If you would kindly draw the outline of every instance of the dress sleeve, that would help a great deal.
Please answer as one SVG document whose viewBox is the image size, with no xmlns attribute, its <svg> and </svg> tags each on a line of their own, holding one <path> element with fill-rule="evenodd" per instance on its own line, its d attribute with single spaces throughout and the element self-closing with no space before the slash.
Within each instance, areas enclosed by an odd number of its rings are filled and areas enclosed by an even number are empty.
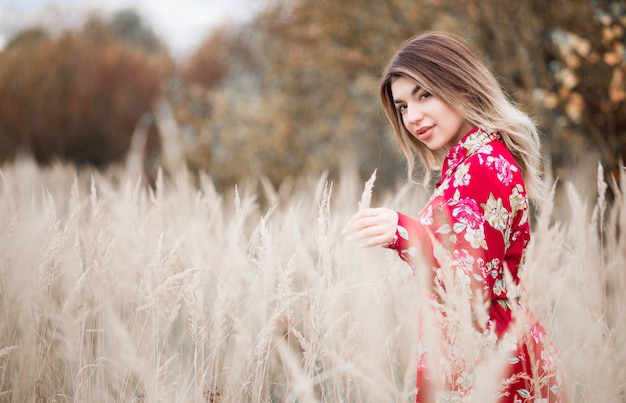
<svg viewBox="0 0 626 403">
<path fill-rule="evenodd" d="M 396 233 L 393 240 L 387 247 L 396 251 L 401 259 L 411 266 L 412 271 L 415 271 L 416 259 L 422 259 L 431 266 L 436 260 L 433 253 L 432 235 L 428 234 L 429 229 L 420 222 L 420 220 L 410 217 L 398 211 L 398 221 L 396 229 Z"/>
</svg>

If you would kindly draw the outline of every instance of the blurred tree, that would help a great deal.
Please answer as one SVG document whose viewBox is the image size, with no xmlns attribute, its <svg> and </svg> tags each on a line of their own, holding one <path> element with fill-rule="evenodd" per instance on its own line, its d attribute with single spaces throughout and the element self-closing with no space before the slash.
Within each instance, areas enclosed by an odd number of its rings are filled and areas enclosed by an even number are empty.
<svg viewBox="0 0 626 403">
<path fill-rule="evenodd" d="M 124 42 L 130 45 L 134 48 L 142 49 L 150 53 L 158 53 L 163 51 L 163 45 L 154 32 L 144 21 L 136 10 L 132 9 L 123 9 L 115 13 L 109 27 L 110 30 L 117 40 Z"/>
<path fill-rule="evenodd" d="M 588 158 L 590 149 L 601 156 L 602 160 L 609 169 L 616 170 L 618 163 L 626 158 L 626 47 L 626 2 L 610 0 L 608 1 L 578 1 L 575 12 L 571 12 L 570 17 L 557 26 L 553 26 L 549 32 L 556 49 L 552 63 L 552 90 L 558 99 L 558 110 L 561 116 L 566 118 L 564 130 L 554 133 L 555 147 L 560 149 L 561 153 L 555 153 L 562 160 L 560 165 L 566 166 Z M 563 136 L 577 137 L 576 143 L 583 145 L 579 149 L 561 148 L 572 140 Z M 554 19 L 561 14 L 561 10 L 551 9 L 551 15 Z M 583 15 L 590 15 L 594 18 L 584 18 Z M 580 16 L 580 10 L 585 10 L 584 14 Z"/>
<path fill-rule="evenodd" d="M 101 166 L 123 158 L 130 144 L 132 134 L 140 118 L 151 111 L 152 104 L 159 94 L 162 79 L 172 71 L 173 64 L 166 52 L 154 49 L 154 36 L 148 31 L 132 27 L 139 21 L 130 19 L 127 12 L 118 15 L 110 26 L 97 19 L 92 19 L 79 32 L 66 32 L 57 37 L 48 36 L 40 30 L 26 31 L 17 36 L 0 55 L 0 129 L 1 161 L 12 158 L 14 152 L 21 150 L 32 152 L 39 162 L 46 162 L 55 157 Z M 135 32 L 135 38 L 146 38 L 138 42 L 134 39 L 129 43 L 118 38 L 124 31 Z M 159 146 L 156 134 L 153 129 L 147 140 L 152 148 Z"/>
<path fill-rule="evenodd" d="M 206 88 L 210 88 L 216 85 L 223 79 L 227 72 L 226 59 L 226 53 L 229 47 L 232 43 L 231 35 L 233 35 L 231 26 L 224 24 L 213 31 L 201 44 L 189 60 L 182 64 L 181 74 L 188 82 L 202 85 Z"/>
<path fill-rule="evenodd" d="M 471 2 L 468 12 L 472 26 L 469 33 L 487 53 L 510 92 L 521 104 L 536 116 L 546 137 L 545 146 L 559 177 L 569 179 L 573 168 L 589 169 L 593 172 L 599 160 L 611 170 L 615 170 L 620 159 L 626 158 L 626 106 L 624 102 L 626 63 L 626 51 L 624 47 L 626 40 L 626 4 L 619 0 L 597 1 L 580 0 L 499 2 L 495 0 L 487 0 L 479 2 Z M 507 24 L 496 23 L 506 20 Z"/>
<path fill-rule="evenodd" d="M 377 98 L 377 79 L 385 60 L 406 35 L 401 29 L 396 30 L 395 35 L 383 36 L 379 32 L 389 32 L 385 25 L 385 19 L 355 1 L 339 2 L 324 0 L 309 2 L 282 2 L 262 15 L 250 26 L 240 32 L 239 46 L 229 53 L 229 75 L 223 85 L 211 93 L 212 106 L 215 110 L 205 135 L 205 142 L 213 156 L 210 170 L 218 178 L 230 182 L 249 175 L 265 174 L 275 183 L 308 171 L 315 173 L 327 170 L 334 172 L 357 161 L 364 175 L 369 176 L 374 168 L 383 165 L 387 166 L 382 175 L 391 178 L 395 171 L 404 169 L 397 156 L 388 159 L 389 153 L 394 154 L 396 145 L 384 134 L 386 126 Z M 397 9 L 388 6 L 387 21 Z M 233 165 L 239 167 L 239 171 L 227 170 Z"/>
<path fill-rule="evenodd" d="M 190 58 L 178 61 L 178 70 L 176 75 L 170 79 L 164 89 L 163 96 L 156 108 L 157 123 L 164 144 L 162 163 L 166 169 L 174 171 L 186 165 L 192 172 L 211 169 L 212 149 L 219 147 L 214 143 L 211 148 L 201 142 L 207 139 L 202 135 L 206 130 L 206 124 L 214 109 L 209 100 L 209 94 L 223 79 L 227 73 L 229 51 L 238 46 L 234 27 L 226 23 L 215 29 L 201 44 Z"/>
</svg>

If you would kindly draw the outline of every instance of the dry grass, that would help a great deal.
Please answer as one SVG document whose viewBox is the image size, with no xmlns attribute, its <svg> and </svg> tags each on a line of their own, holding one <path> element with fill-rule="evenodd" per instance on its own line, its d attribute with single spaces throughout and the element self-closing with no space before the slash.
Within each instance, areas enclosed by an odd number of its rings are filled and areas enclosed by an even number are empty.
<svg viewBox="0 0 626 403">
<path fill-rule="evenodd" d="M 71 167 L 58 165 L 44 170 L 25 160 L 2 169 L 0 179 L 0 402 L 407 402 L 413 399 L 417 354 L 417 304 L 420 288 L 406 266 L 390 252 L 382 249 L 364 250 L 341 240 L 340 231 L 356 208 L 364 185 L 348 176 L 330 183 L 326 177 L 302 179 L 300 184 L 274 189 L 264 181 L 264 196 L 273 206 L 260 210 L 253 184 L 220 195 L 206 176 L 195 187 L 184 173 L 171 181 L 160 178 L 154 191 L 145 188 L 127 172 L 77 172 Z M 537 216 L 525 274 L 528 299 L 561 350 L 569 393 L 572 402 L 624 402 L 626 371 L 626 200 L 619 193 L 614 205 L 604 202 L 602 179 L 599 196 L 587 202 L 571 188 L 568 193 L 569 206 L 543 205 Z M 395 195 L 375 195 L 375 202 L 416 214 L 427 198 L 422 188 L 404 187 Z M 567 220 L 555 220 L 552 209 L 571 209 Z M 373 182 L 361 195 L 361 205 L 370 204 Z"/>
</svg>

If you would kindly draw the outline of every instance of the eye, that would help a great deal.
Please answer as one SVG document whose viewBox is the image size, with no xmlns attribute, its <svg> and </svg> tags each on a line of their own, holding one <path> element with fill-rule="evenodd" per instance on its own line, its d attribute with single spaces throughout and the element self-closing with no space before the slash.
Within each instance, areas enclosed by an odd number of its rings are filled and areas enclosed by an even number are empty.
<svg viewBox="0 0 626 403">
<path fill-rule="evenodd" d="M 431 94 L 427 92 L 422 92 L 424 93 L 420 94 L 419 98 L 420 100 L 429 98 L 430 96 L 431 98 Z"/>
<path fill-rule="evenodd" d="M 396 111 L 397 109 L 398 113 L 402 114 L 406 111 L 407 107 L 406 105 L 402 104 L 396 106 Z"/>
</svg>

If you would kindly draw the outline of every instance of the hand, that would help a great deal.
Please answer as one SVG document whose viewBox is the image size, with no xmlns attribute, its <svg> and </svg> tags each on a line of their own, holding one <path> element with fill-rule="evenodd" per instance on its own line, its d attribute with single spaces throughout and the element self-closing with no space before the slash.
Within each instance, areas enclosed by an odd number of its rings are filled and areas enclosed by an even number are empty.
<svg viewBox="0 0 626 403">
<path fill-rule="evenodd" d="M 387 208 L 367 208 L 358 212 L 351 217 L 347 226 L 342 232 L 346 237 L 346 241 L 355 240 L 363 247 L 385 246 L 394 240 L 398 219 L 398 212 Z"/>
</svg>

